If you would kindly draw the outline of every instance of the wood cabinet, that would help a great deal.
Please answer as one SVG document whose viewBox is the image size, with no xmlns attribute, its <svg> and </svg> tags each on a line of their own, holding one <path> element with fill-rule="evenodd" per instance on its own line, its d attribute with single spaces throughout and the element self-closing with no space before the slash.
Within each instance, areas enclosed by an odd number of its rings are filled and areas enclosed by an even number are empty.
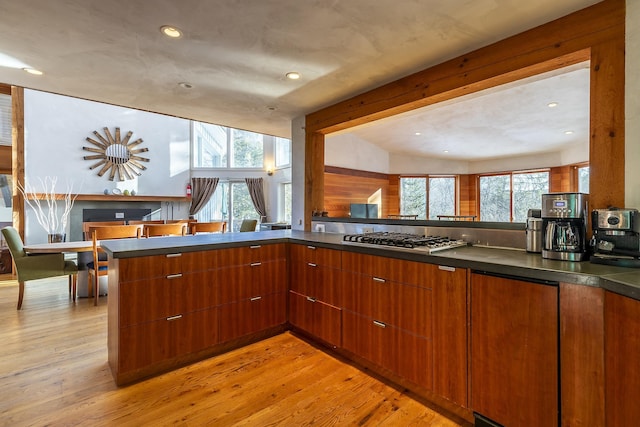
<svg viewBox="0 0 640 427">
<path fill-rule="evenodd" d="M 343 348 L 399 376 L 431 390 L 433 389 L 432 314 L 432 291 L 426 278 L 428 271 L 427 264 L 392 259 L 343 251 Z"/>
<path fill-rule="evenodd" d="M 640 301 L 626 297 L 607 291 L 605 295 L 605 365 L 606 379 L 605 383 L 606 409 L 606 427 L 638 425 L 640 418 L 640 406 L 636 399 L 640 394 L 640 365 L 637 360 L 640 353 Z"/>
<path fill-rule="evenodd" d="M 315 337 L 334 347 L 341 347 L 342 311 L 341 251 L 313 246 L 292 244 L 290 248 L 290 256 L 291 260 L 290 269 L 289 318 L 291 324 L 309 333 Z"/>
<path fill-rule="evenodd" d="M 441 265 L 425 265 L 427 279 L 431 286 L 432 291 L 433 329 L 432 335 L 433 347 L 433 389 L 435 393 L 463 407 L 469 407 L 468 396 L 468 321 L 469 307 L 467 278 L 468 270 L 464 268 L 457 268 Z"/>
<path fill-rule="evenodd" d="M 285 243 L 206 251 L 147 256 L 109 260 L 109 282 L 108 333 L 109 363 L 118 384 L 127 383 L 197 358 L 199 353 L 211 352 L 222 343 L 286 323 L 287 253 Z"/>
<path fill-rule="evenodd" d="M 226 267 L 216 270 L 217 282 L 219 286 L 220 315 L 219 320 L 220 342 L 226 342 L 271 327 L 286 323 L 286 294 L 288 285 L 287 252 L 284 244 L 274 244 L 272 245 L 255 245 L 221 251 L 218 255 L 219 262 Z"/>
<path fill-rule="evenodd" d="M 558 287 L 525 281 L 482 274 L 471 273 L 471 409 L 476 412 L 505 426 L 557 426 L 559 419 L 558 394 L 559 375 L 558 368 Z"/>
</svg>

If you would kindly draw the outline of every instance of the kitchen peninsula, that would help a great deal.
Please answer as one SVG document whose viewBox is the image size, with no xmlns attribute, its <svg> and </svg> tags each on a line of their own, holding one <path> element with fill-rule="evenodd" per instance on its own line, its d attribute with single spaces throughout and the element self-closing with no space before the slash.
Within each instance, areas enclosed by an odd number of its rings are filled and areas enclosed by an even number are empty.
<svg viewBox="0 0 640 427">
<path fill-rule="evenodd" d="M 288 230 L 107 241 L 103 244 L 109 255 L 108 347 L 110 365 L 117 384 L 126 384 L 291 329 L 309 338 L 472 422 L 474 412 L 505 425 L 625 425 L 636 412 L 628 398 L 638 391 L 640 372 L 624 363 L 640 351 L 640 341 L 625 334 L 627 324 L 640 324 L 640 273 L 620 267 L 549 260 L 522 251 L 469 246 L 429 254 L 342 245 L 342 235 Z"/>
</svg>

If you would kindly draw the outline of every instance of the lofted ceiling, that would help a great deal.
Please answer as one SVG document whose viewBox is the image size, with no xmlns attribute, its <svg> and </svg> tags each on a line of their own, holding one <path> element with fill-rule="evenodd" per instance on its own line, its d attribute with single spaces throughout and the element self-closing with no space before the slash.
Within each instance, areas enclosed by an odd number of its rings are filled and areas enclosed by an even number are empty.
<svg viewBox="0 0 640 427">
<path fill-rule="evenodd" d="M 375 0 L 210 0 L 0 0 L 0 82 L 280 136 L 290 137 L 291 120 L 386 83 L 597 3 L 597 0 Z M 564 75 L 535 80 L 531 86 L 519 85 L 470 98 L 463 107 L 448 104 L 405 115 L 395 126 L 392 121 L 374 125 L 369 132 L 378 135 L 398 134 L 400 127 L 408 132 L 437 135 L 429 144 L 415 135 L 396 140 L 393 150 L 410 154 L 431 144 L 440 152 L 453 140 L 465 140 L 474 135 L 475 152 L 484 151 L 483 141 L 503 140 L 506 135 L 562 144 L 562 139 L 530 128 L 534 121 L 551 124 L 534 105 L 560 99 L 557 91 L 575 87 L 579 92 L 585 73 L 579 69 Z M 566 118 L 570 124 L 557 123 L 557 129 L 587 132 L 588 120 L 581 125 L 572 123 L 585 113 L 583 104 L 574 118 L 568 114 L 573 109 L 563 102 L 555 114 Z M 182 38 L 170 39 L 160 33 L 160 26 L 171 25 L 183 30 Z M 489 116 L 481 114 L 486 100 L 500 107 Z M 505 97 L 505 93 L 542 93 L 533 100 L 525 96 Z M 32 67 L 45 72 L 41 77 L 25 73 L 22 67 Z M 299 71 L 301 79 L 291 81 L 284 76 L 288 71 Z M 579 103 L 588 92 L 572 95 Z M 545 90 L 545 82 L 554 84 Z"/>
</svg>

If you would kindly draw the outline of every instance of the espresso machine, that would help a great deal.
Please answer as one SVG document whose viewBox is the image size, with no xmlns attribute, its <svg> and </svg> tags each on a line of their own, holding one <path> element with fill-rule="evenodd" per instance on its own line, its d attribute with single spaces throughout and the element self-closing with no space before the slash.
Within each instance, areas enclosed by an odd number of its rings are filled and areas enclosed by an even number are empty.
<svg viewBox="0 0 640 427">
<path fill-rule="evenodd" d="M 541 211 L 542 225 L 542 258 L 570 261 L 581 261 L 588 258 L 588 247 L 586 237 L 588 218 L 588 195 L 581 193 L 551 193 L 542 195 L 542 207 Z"/>
<path fill-rule="evenodd" d="M 594 263 L 631 267 L 640 267 L 640 215 L 637 209 L 622 209 L 612 208 L 610 209 L 597 209 L 593 211 L 591 220 L 593 233 L 591 244 L 593 248 L 593 253 L 590 260 Z"/>
</svg>

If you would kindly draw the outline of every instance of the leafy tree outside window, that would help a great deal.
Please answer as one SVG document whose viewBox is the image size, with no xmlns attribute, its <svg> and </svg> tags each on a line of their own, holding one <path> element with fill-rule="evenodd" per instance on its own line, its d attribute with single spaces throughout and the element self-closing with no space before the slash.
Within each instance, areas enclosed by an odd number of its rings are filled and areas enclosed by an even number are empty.
<svg viewBox="0 0 640 427">
<path fill-rule="evenodd" d="M 480 176 L 479 182 L 480 194 L 480 220 L 496 222 L 525 222 L 529 208 L 541 208 L 541 195 L 549 191 L 549 172 L 533 172 Z"/>
<path fill-rule="evenodd" d="M 242 182 L 220 182 L 217 187 L 215 192 L 208 203 L 201 211 L 196 214 L 196 219 L 201 222 L 205 222 L 221 220 L 227 221 L 227 231 L 238 231 L 243 219 L 261 219 L 253 206 L 246 183 Z"/>
<path fill-rule="evenodd" d="M 427 197 L 426 177 L 409 178 L 400 178 L 400 211 L 401 215 L 418 215 L 417 219 L 426 219 Z"/>
<path fill-rule="evenodd" d="M 578 167 L 578 192 L 583 193 L 589 193 L 589 181 L 590 169 L 588 165 L 583 167 Z"/>
<path fill-rule="evenodd" d="M 428 195 L 429 203 L 429 219 L 435 220 L 438 219 L 438 215 L 456 215 L 456 211 L 455 194 L 456 196 L 455 186 L 456 182 L 455 177 L 429 177 L 429 191 Z"/>
</svg>

